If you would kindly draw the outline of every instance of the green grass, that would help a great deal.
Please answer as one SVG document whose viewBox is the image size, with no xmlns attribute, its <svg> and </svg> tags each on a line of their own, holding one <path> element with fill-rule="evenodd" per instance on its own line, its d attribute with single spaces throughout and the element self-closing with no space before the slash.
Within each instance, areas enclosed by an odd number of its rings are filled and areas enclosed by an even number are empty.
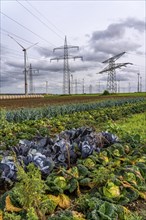
<svg viewBox="0 0 146 220">
<path fill-rule="evenodd" d="M 83 97 L 88 96 L 86 97 L 95 96 L 99 96 L 103 94 L 101 93 L 93 93 L 91 94 L 72 94 L 68 95 L 70 94 L 58 95 L 43 95 L 46 97 L 50 97 L 48 98 L 53 97 L 68 97 L 70 96 L 72 97 L 85 96 Z M 111 96 L 109 95 L 116 96 L 127 96 L 125 97 L 129 96 L 133 96 L 138 97 L 136 96 L 140 97 L 143 96 L 141 97 L 146 97 L 146 92 L 138 92 L 140 93 L 136 92 L 133 92 L 129 93 L 115 93 L 108 95 Z"/>
<path fill-rule="evenodd" d="M 141 92 L 137 93 L 139 92 L 136 92 L 132 93 L 116 93 L 115 96 L 129 96 L 142 97 L 146 97 L 146 92 Z M 114 94 L 113 93 L 113 95 L 114 95 Z"/>
<path fill-rule="evenodd" d="M 146 112 L 144 113 L 135 114 L 127 117 L 125 117 L 123 118 L 114 122 L 109 120 L 108 125 L 104 125 L 105 128 L 109 128 L 112 131 L 114 131 L 120 134 L 122 132 L 128 132 L 129 134 L 136 135 L 136 134 L 140 135 L 144 142 L 146 143 Z"/>
</svg>

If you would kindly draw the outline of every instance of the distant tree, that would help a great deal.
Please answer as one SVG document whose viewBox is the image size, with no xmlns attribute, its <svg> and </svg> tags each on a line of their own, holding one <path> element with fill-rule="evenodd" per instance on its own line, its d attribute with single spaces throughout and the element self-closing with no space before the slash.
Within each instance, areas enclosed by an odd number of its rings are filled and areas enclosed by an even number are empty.
<svg viewBox="0 0 146 220">
<path fill-rule="evenodd" d="M 103 90 L 105 91 L 101 94 L 104 95 L 110 95 L 109 91 L 107 90 Z"/>
</svg>

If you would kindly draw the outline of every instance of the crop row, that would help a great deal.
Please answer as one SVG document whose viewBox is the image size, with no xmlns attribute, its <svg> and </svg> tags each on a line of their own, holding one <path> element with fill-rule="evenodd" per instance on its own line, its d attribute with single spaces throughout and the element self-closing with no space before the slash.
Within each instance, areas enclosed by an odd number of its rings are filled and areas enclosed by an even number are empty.
<svg viewBox="0 0 146 220">
<path fill-rule="evenodd" d="M 109 107 L 93 110 L 81 112 L 74 112 L 73 114 L 69 114 L 59 115 L 55 117 L 49 118 L 43 118 L 36 120 L 26 120 L 22 122 L 14 123 L 16 122 L 8 122 L 5 118 L 4 116 L 2 120 L 1 119 L 0 130 L 0 138 L 1 140 L 0 149 L 3 149 L 4 146 L 10 146 L 14 145 L 21 139 L 30 139 L 39 134 L 39 135 L 43 136 L 48 135 L 53 135 L 62 131 L 68 129 L 76 128 L 82 126 L 89 126 L 93 127 L 97 130 L 101 129 L 101 124 L 107 124 L 108 121 L 111 120 L 115 121 L 128 116 L 132 114 L 141 113 L 145 111 L 146 107 L 146 103 L 144 102 L 139 102 L 132 104 L 128 104 L 120 106 Z"/>
<path fill-rule="evenodd" d="M 59 115 L 71 114 L 75 112 L 80 112 L 84 111 L 97 110 L 105 108 L 110 108 L 116 106 L 121 106 L 132 103 L 134 104 L 135 103 L 144 102 L 145 99 L 143 98 L 130 98 L 128 99 L 112 100 L 108 100 L 100 102 L 94 103 L 78 104 L 74 104 L 58 106 L 51 106 L 42 108 L 30 109 L 24 109 L 9 111 L 6 112 L 6 120 L 10 122 L 21 122 L 25 120 L 35 120 L 40 119 L 45 117 L 48 118 L 55 117 Z M 3 113 L 0 114 L 1 118 Z"/>
</svg>

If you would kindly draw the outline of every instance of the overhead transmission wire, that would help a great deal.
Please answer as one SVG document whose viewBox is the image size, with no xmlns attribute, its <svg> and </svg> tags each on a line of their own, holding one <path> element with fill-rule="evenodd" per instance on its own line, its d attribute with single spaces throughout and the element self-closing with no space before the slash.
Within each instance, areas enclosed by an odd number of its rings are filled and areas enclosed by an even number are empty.
<svg viewBox="0 0 146 220">
<path fill-rule="evenodd" d="M 13 33 L 8 31 L 5 29 L 1 28 L 1 30 L 5 32 L 6 33 L 8 33 L 6 34 L 2 33 L 3 34 L 7 36 L 9 35 L 7 34 L 13 35 L 14 36 L 24 41 L 25 42 L 30 43 L 28 44 L 33 44 L 33 42 L 31 42 Z M 44 48 L 38 45 L 35 46 L 43 49 L 44 49 Z"/>
<path fill-rule="evenodd" d="M 5 45 L 4 43 L 2 46 L 1 44 L 1 49 L 3 49 L 3 48 L 10 51 L 14 51 L 16 53 L 20 55 L 22 54 L 20 51 L 10 48 L 6 46 Z"/>
<path fill-rule="evenodd" d="M 13 33 L 8 31 L 5 29 L 1 28 L 2 32 L 3 30 L 4 32 L 15 36 L 16 37 L 30 44 L 33 44 L 33 42 L 31 42 L 27 40 L 26 40 L 23 38 Z M 6 35 L 8 34 L 4 34 Z M 38 46 L 37 44 L 36 46 Z"/>
<path fill-rule="evenodd" d="M 21 3 L 17 0 L 16 1 L 26 10 L 34 17 L 39 21 L 46 27 L 54 33 L 60 38 L 64 40 L 65 39 L 61 36 L 51 28 L 45 23 L 37 16 L 33 13 L 26 7 Z"/>
<path fill-rule="evenodd" d="M 62 34 L 64 35 L 62 36 L 66 36 L 66 33 L 65 33 L 55 25 L 51 22 L 49 21 L 47 17 L 46 17 L 35 7 L 29 2 L 31 1 L 25 0 L 36 12 L 40 15 L 49 23 L 58 31 Z M 63 40 L 65 39 L 61 37 Z M 68 43 L 70 43 L 69 40 Z"/>
<path fill-rule="evenodd" d="M 51 43 L 45 39 L 41 36 L 31 30 L 17 21 L 14 19 L 5 14 L 6 13 L 1 12 L 0 13 L 6 17 L 14 22 L 28 31 L 32 33 L 36 36 L 40 38 L 42 40 L 48 43 L 54 47 L 55 45 Z"/>
<path fill-rule="evenodd" d="M 55 26 L 57 25 L 55 25 L 46 18 L 39 10 L 35 7 L 27 0 L 25 0 L 27 3 L 28 4 L 40 15 L 49 23 L 55 28 L 57 29 L 55 30 L 57 30 L 64 35 L 66 35 L 64 32 L 57 27 Z"/>
<path fill-rule="evenodd" d="M 1 57 L 15 57 L 14 56 L 17 57 L 15 56 L 19 57 L 17 56 L 21 57 L 19 56 L 23 57 L 23 56 L 20 52 L 20 51 L 10 48 L 4 45 L 6 44 L 3 44 L 3 46 L 0 42 L 1 51 L 2 51 L 2 47 L 3 48 L 10 51 L 14 51 L 13 54 L 13 56 L 11 55 L 7 54 L 9 55 L 3 54 L 5 55 L 1 54 Z M 49 59 L 49 57 L 47 58 L 48 57 L 44 58 L 36 57 L 29 56 L 30 59 L 32 59 L 36 60 L 41 61 Z M 6 33 L 5 35 L 7 36 Z M 15 52 L 15 55 L 14 53 Z"/>
</svg>

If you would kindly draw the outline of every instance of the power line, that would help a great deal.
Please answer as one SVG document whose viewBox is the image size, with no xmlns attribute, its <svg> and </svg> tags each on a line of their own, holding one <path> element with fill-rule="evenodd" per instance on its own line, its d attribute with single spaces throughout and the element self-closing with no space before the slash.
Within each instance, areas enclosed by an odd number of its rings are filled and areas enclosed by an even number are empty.
<svg viewBox="0 0 146 220">
<path fill-rule="evenodd" d="M 8 46 L 2 45 L 1 44 L 1 48 L 8 49 L 6 50 L 13 51 L 18 54 L 22 54 L 17 50 L 13 49 L 6 47 Z"/>
<path fill-rule="evenodd" d="M 32 5 L 28 0 L 25 0 L 27 3 L 28 4 L 40 15 L 49 23 L 55 28 L 57 29 L 55 30 L 57 30 L 64 35 L 66 34 L 64 33 L 59 29 L 57 28 L 59 27 L 57 27 L 51 22 L 41 13 L 40 12 L 37 8 Z"/>
<path fill-rule="evenodd" d="M 32 31 L 28 28 L 17 21 L 5 14 L 6 13 L 1 12 L 0 13 L 6 17 L 14 22 L 28 31 L 32 33 L 38 37 L 42 40 L 48 43 L 53 46 L 55 46 L 55 45 L 51 43 L 36 33 Z"/>
<path fill-rule="evenodd" d="M 1 30 L 5 32 L 6 33 L 8 33 L 6 34 L 2 33 L 3 34 L 7 36 L 9 35 L 7 34 L 13 35 L 14 36 L 24 41 L 25 42 L 30 43 L 28 44 L 33 44 L 33 42 L 27 40 L 13 33 L 8 31 L 5 29 L 1 28 Z M 44 48 L 38 45 L 35 45 L 38 47 L 44 49 Z"/>
<path fill-rule="evenodd" d="M 33 13 L 26 7 L 21 3 L 17 0 L 16 1 L 26 10 L 34 17 L 38 20 L 46 27 L 54 33 L 60 38 L 63 39 L 63 37 L 62 37 L 58 34 L 51 28 L 45 23 L 37 16 Z"/>
<path fill-rule="evenodd" d="M 15 36 L 16 37 L 28 43 L 32 44 L 33 43 L 29 41 L 24 39 L 24 38 L 21 37 L 13 33 L 8 31 L 5 29 L 1 28 L 2 32 L 3 30 L 4 32 Z M 6 35 L 8 34 L 4 34 Z"/>
<path fill-rule="evenodd" d="M 1 45 L 2 48 L 7 49 L 10 51 L 15 51 L 12 53 L 18 56 L 22 56 L 22 54 L 17 50 L 9 48 L 6 46 Z M 38 57 L 33 57 L 29 56 L 29 58 L 37 60 L 41 58 Z M 2 55 L 2 56 L 9 57 L 10 57 L 9 53 L 7 56 L 4 55 L 6 54 Z"/>
</svg>

